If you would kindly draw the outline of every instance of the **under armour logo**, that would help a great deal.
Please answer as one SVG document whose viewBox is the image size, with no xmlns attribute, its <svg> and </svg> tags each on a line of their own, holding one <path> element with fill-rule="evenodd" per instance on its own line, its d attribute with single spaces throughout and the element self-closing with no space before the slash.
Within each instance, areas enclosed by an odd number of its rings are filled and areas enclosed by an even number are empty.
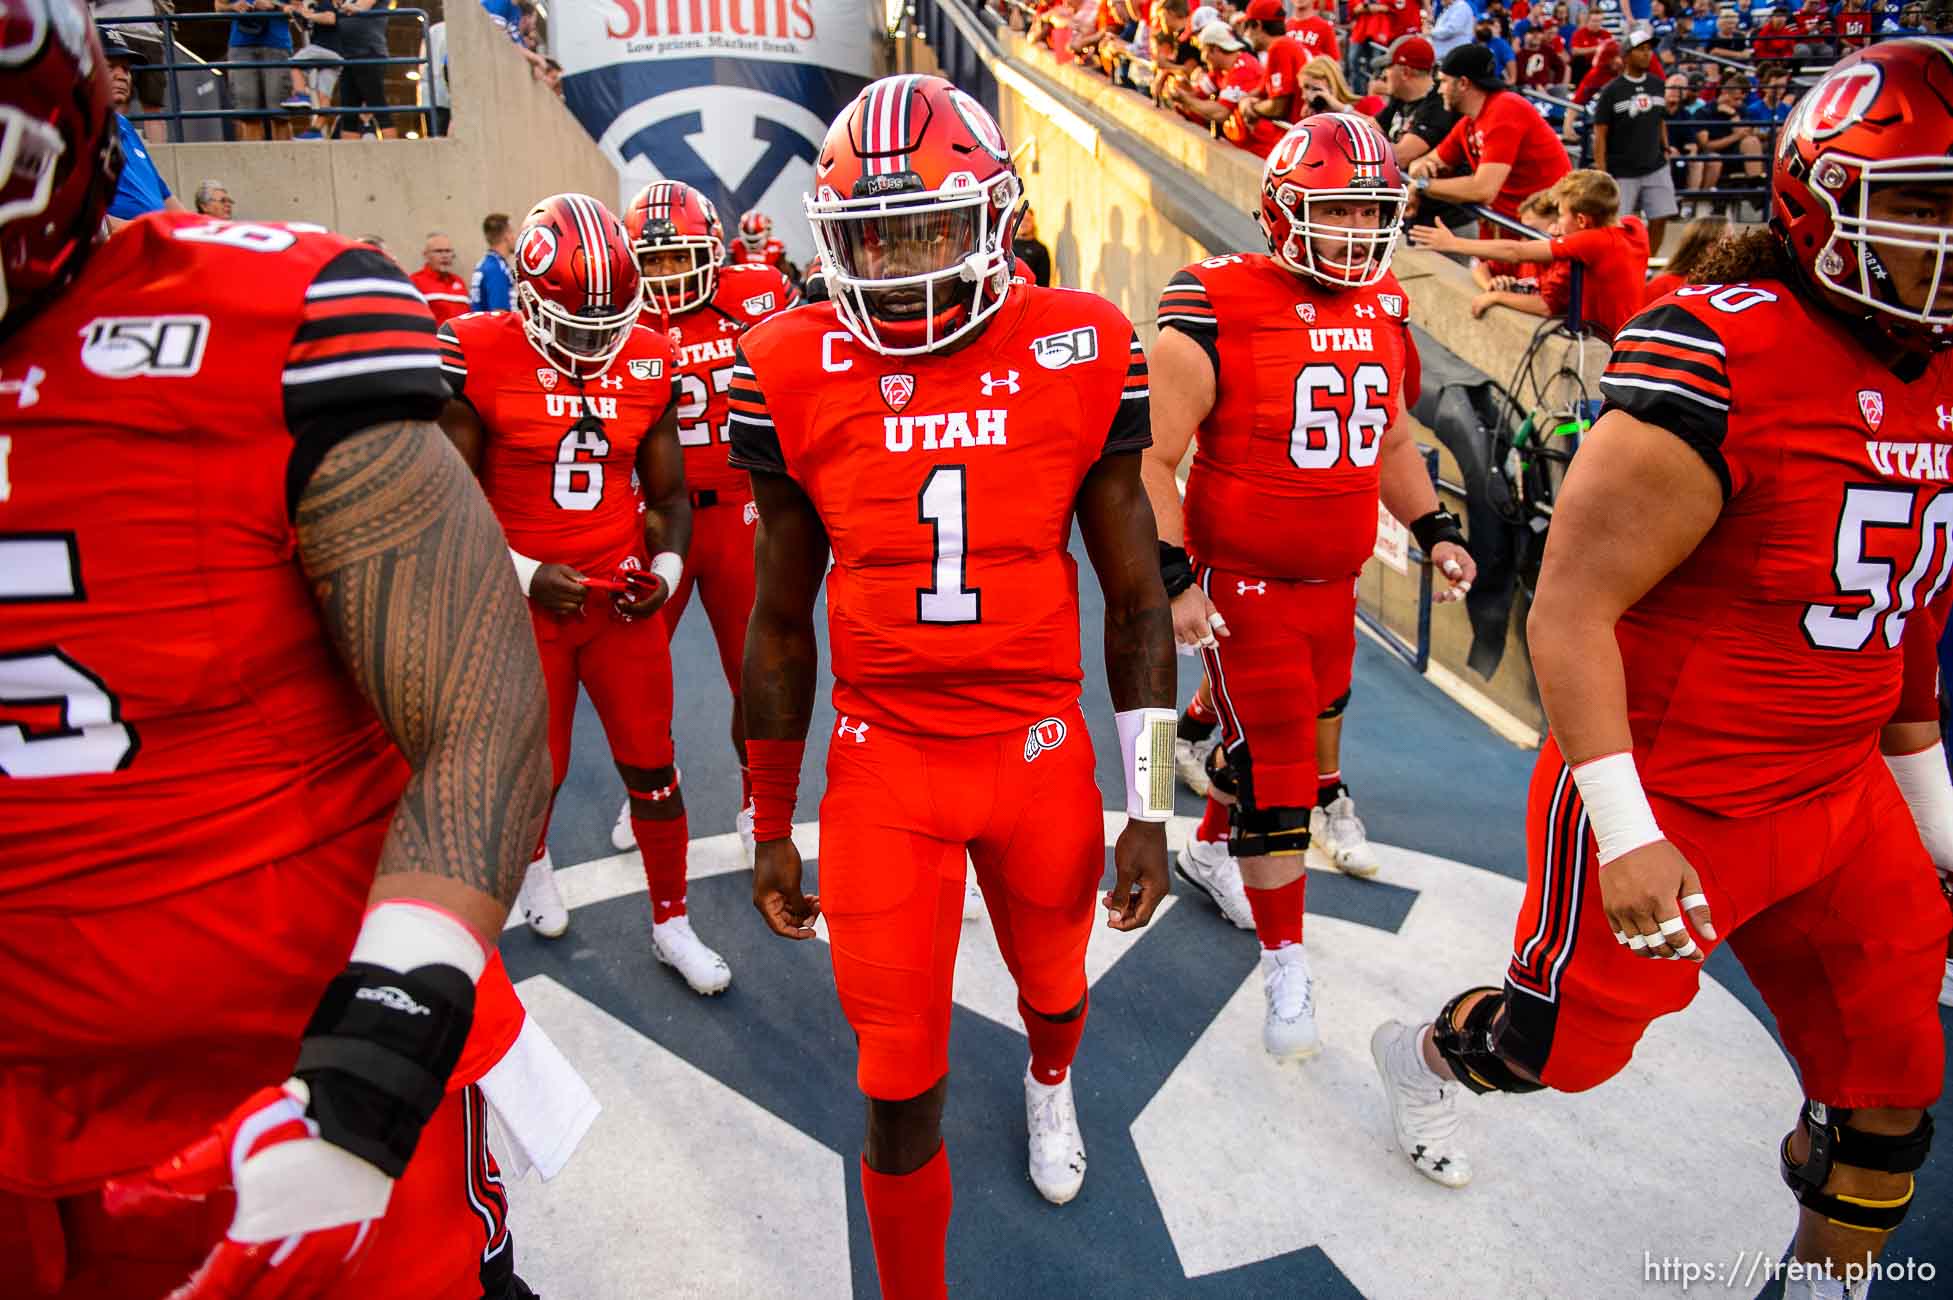
<svg viewBox="0 0 1953 1300">
<path fill-rule="evenodd" d="M 1936 407 L 1936 412 L 1938 429 L 1943 432 L 1953 430 L 1953 407 L 1941 405 Z M 34 377 L 35 372 L 30 371 L 30 379 Z"/>
<path fill-rule="evenodd" d="M 1256 594 L 1265 594 L 1266 588 L 1265 580 L 1259 580 L 1251 583 L 1245 580 L 1237 580 L 1237 595 Z"/>
<path fill-rule="evenodd" d="M 1375 319 L 1376 315 L 1376 307 L 1366 304 L 1358 304 L 1354 306 L 1354 314 L 1359 317 Z"/>
<path fill-rule="evenodd" d="M 29 365 L 25 378 L 18 380 L 0 381 L 0 394 L 11 393 L 16 395 L 17 408 L 31 407 L 39 401 L 38 387 L 46 377 L 45 371 L 37 366 Z"/>
<path fill-rule="evenodd" d="M 995 378 L 987 371 L 979 377 L 983 393 L 987 398 L 1000 388 L 1013 396 L 1020 391 L 1019 372 L 1013 369 L 1008 371 L 1003 378 Z"/>
<path fill-rule="evenodd" d="M 861 721 L 851 724 L 848 715 L 841 715 L 837 728 L 837 737 L 848 737 L 858 744 L 865 743 L 866 735 L 870 725 L 865 721 Z"/>
<path fill-rule="evenodd" d="M 600 389 L 622 389 L 624 385 L 623 377 L 607 373 L 599 378 Z"/>
</svg>

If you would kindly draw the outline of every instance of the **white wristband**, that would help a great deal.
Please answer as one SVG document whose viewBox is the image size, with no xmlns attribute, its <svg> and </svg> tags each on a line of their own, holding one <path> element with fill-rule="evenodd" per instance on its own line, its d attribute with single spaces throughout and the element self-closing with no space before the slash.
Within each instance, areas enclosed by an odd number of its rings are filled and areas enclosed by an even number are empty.
<svg viewBox="0 0 1953 1300">
<path fill-rule="evenodd" d="M 1570 769 L 1585 807 L 1586 814 L 1598 846 L 1598 863 L 1602 866 L 1638 848 L 1665 839 L 1644 793 L 1632 753 L 1623 752 L 1592 759 Z"/>
<path fill-rule="evenodd" d="M 1174 750 L 1178 718 L 1174 709 L 1140 708 L 1115 713 L 1126 782 L 1126 812 L 1131 819 L 1163 823 L 1173 814 Z"/>
<path fill-rule="evenodd" d="M 672 551 L 662 551 L 651 560 L 648 569 L 665 583 L 668 598 L 675 593 L 683 572 L 684 562 L 683 557 Z"/>
<path fill-rule="evenodd" d="M 1936 868 L 1943 874 L 1953 870 L 1953 782 L 1949 777 L 1943 742 L 1937 742 L 1925 750 L 1903 755 L 1884 755 L 1884 760 L 1908 806 L 1922 841 Z"/>
<path fill-rule="evenodd" d="M 432 904 L 405 898 L 386 899 L 368 911 L 349 960 L 381 966 L 402 973 L 427 965 L 448 965 L 461 970 L 471 980 L 478 981 L 487 963 L 487 950 L 471 929 L 451 913 Z"/>
<path fill-rule="evenodd" d="M 535 575 L 541 566 L 541 562 L 520 553 L 510 547 L 509 553 L 518 578 L 519 585 L 525 596 L 529 596 Z"/>
</svg>

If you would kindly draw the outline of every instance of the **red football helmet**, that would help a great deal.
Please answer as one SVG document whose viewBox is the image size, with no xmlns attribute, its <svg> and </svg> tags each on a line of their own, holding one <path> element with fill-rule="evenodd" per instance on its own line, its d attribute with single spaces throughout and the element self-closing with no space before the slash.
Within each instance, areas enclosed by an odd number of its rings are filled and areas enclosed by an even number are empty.
<svg viewBox="0 0 1953 1300">
<path fill-rule="evenodd" d="M 773 235 L 773 220 L 756 208 L 743 214 L 738 225 L 738 238 L 752 253 L 757 254 L 762 251 L 767 240 Z"/>
<path fill-rule="evenodd" d="M 637 319 L 641 303 L 638 265 L 621 221 L 598 200 L 582 194 L 560 194 L 539 202 L 525 220 L 515 246 L 515 296 L 529 340 L 553 366 L 574 378 L 587 379 L 603 375 L 623 347 Z"/>
<path fill-rule="evenodd" d="M 113 196 L 122 161 L 114 123 L 108 69 L 88 10 L 77 0 L 0 0 L 0 335 L 21 323 L 42 299 L 75 275 L 100 234 L 104 214 Z"/>
<path fill-rule="evenodd" d="M 1770 225 L 1814 284 L 1841 311 L 1873 319 L 1895 340 L 1911 348 L 1953 346 L 1953 273 L 1948 273 L 1953 229 L 1943 223 L 1944 203 L 1925 203 L 1921 220 L 1874 213 L 1874 198 L 1887 203 L 1909 191 L 1953 185 L 1953 46 L 1943 40 L 1901 39 L 1876 44 L 1840 60 L 1799 102 L 1779 134 L 1774 170 Z M 1906 284 L 1915 269 L 1928 284 L 1917 306 L 1906 302 Z"/>
<path fill-rule="evenodd" d="M 1257 216 L 1274 258 L 1290 270 L 1334 288 L 1359 288 L 1378 282 L 1388 271 L 1408 196 L 1389 141 L 1371 120 L 1351 113 L 1321 113 L 1293 126 L 1267 157 L 1264 167 L 1262 197 Z M 1327 221 L 1312 213 L 1312 204 L 1378 204 L 1376 226 L 1353 226 Z M 1330 256 L 1340 249 L 1341 259 Z"/>
<path fill-rule="evenodd" d="M 644 304 L 667 315 L 680 315 L 710 301 L 716 287 L 716 273 L 725 253 L 724 230 L 714 204 L 699 191 L 681 182 L 657 181 L 640 190 L 628 206 L 623 223 L 640 266 Z M 644 261 L 657 253 L 682 250 L 691 256 L 690 270 L 656 276 L 642 270 Z"/>
<path fill-rule="evenodd" d="M 988 112 L 971 97 L 937 76 L 899 75 L 875 81 L 835 120 L 821 148 L 806 210 L 837 313 L 863 345 L 887 356 L 910 355 L 939 349 L 975 330 L 1004 303 L 1012 279 L 1012 232 L 1021 212 L 1021 188 L 1001 132 Z"/>
</svg>

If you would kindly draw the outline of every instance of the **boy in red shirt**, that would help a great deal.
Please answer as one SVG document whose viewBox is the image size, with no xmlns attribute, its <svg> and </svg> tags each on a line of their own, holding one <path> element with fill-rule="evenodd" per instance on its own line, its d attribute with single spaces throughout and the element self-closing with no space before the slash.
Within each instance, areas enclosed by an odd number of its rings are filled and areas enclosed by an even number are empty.
<svg viewBox="0 0 1953 1300">
<path fill-rule="evenodd" d="M 1618 219 L 1619 191 L 1613 177 L 1593 169 L 1571 171 L 1554 187 L 1559 199 L 1562 234 L 1545 240 L 1470 240 L 1457 238 L 1441 225 L 1412 227 L 1412 242 L 1444 252 L 1465 254 L 1514 263 L 1580 262 L 1584 269 L 1582 319 L 1608 341 L 1641 307 L 1649 253 L 1645 228 L 1637 218 Z M 1471 307 L 1475 318 L 1493 305 L 1503 305 L 1538 316 L 1562 315 L 1566 305 L 1561 287 L 1543 274 L 1540 295 L 1493 291 L 1480 294 Z"/>
<path fill-rule="evenodd" d="M 1316 13 L 1316 0 L 1296 0 L 1295 12 L 1287 21 L 1287 30 L 1309 49 L 1312 56 L 1325 56 L 1340 63 L 1339 50 L 1334 28 L 1329 21 Z"/>
</svg>

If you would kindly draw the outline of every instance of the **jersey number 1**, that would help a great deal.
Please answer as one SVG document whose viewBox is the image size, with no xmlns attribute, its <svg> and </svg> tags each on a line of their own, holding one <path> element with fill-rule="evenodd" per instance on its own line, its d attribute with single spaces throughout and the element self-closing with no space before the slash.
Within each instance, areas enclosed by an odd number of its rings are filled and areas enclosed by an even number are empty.
<svg viewBox="0 0 1953 1300">
<path fill-rule="evenodd" d="M 30 730 L 24 723 L 0 721 L 0 774 L 18 779 L 107 774 L 126 768 L 140 747 L 134 729 L 120 721 L 120 702 L 100 679 L 57 647 L 49 647 L 0 654 L 0 715 L 24 709 L 46 714 L 48 724 Z M 0 604 L 79 601 L 84 599 L 78 554 L 72 533 L 0 536 Z"/>
<path fill-rule="evenodd" d="M 966 587 L 967 506 L 966 467 L 959 465 L 938 465 L 932 469 L 918 496 L 918 521 L 933 526 L 934 536 L 931 586 L 917 589 L 917 618 L 920 623 L 954 625 L 980 622 L 980 590 Z"/>
</svg>

